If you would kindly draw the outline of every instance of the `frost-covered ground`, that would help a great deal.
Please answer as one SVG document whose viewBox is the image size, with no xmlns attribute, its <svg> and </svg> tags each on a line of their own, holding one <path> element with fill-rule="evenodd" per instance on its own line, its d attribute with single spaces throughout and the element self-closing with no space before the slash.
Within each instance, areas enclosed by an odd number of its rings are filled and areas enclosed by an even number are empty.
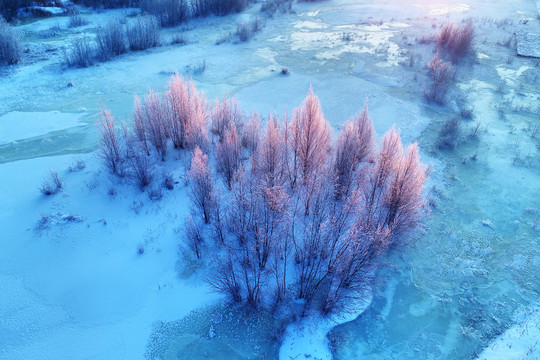
<svg viewBox="0 0 540 360">
<path fill-rule="evenodd" d="M 363 106 L 366 96 L 379 135 L 395 123 L 407 143 L 418 138 L 425 160 L 435 163 L 430 197 L 436 206 L 429 219 L 426 233 L 384 275 L 367 310 L 357 320 L 333 331 L 330 344 L 336 358 L 466 358 L 482 353 L 481 358 L 538 357 L 536 319 L 539 292 L 540 188 L 539 135 L 531 136 L 539 121 L 539 61 L 514 57 L 515 50 L 502 44 L 518 29 L 535 30 L 538 8 L 533 0 L 503 1 L 465 0 L 459 2 L 410 0 L 363 1 L 335 0 L 293 5 L 294 12 L 267 19 L 265 28 L 247 43 L 219 42 L 235 31 L 237 22 L 258 15 L 258 4 L 232 16 L 199 20 L 163 32 L 164 46 L 140 53 L 131 53 L 87 69 L 65 69 L 62 54 L 73 37 L 90 35 L 111 17 L 124 18 L 132 10 L 82 11 L 89 24 L 81 28 L 67 29 L 68 17 L 54 17 L 18 26 L 26 50 L 21 64 L 0 74 L 0 312 L 0 359 L 138 359 L 146 356 L 229 357 L 277 356 L 274 348 L 260 349 L 267 333 L 252 329 L 271 322 L 269 315 L 256 324 L 233 324 L 233 310 L 222 317 L 213 306 L 217 300 L 184 257 L 178 255 L 178 229 L 189 206 L 181 178 L 185 154 L 167 164 L 178 183 L 173 191 L 163 190 L 163 199 L 154 202 L 134 188 L 111 180 L 91 153 L 96 143 L 94 120 L 100 100 L 121 120 L 130 117 L 134 95 L 165 87 L 172 72 L 190 75 L 212 101 L 227 92 L 237 97 L 246 111 L 257 109 L 262 116 L 275 109 L 280 114 L 297 106 L 312 85 L 334 130 Z M 428 76 L 425 64 L 432 56 L 433 44 L 422 44 L 420 39 L 434 34 L 443 22 L 471 18 L 478 30 L 476 59 L 462 62 L 448 107 L 429 106 L 421 95 Z M 280 356 L 286 359 L 306 354 L 321 358 L 331 357 L 326 332 L 332 327 L 314 318 L 288 327 Z M 433 143 L 443 120 L 463 108 L 474 108 L 474 120 L 464 121 L 462 140 L 454 152 L 440 152 Z M 65 183 L 64 191 L 48 199 L 37 189 L 50 169 L 56 169 Z M 165 45 L 180 31 L 189 42 L 185 45 Z M 480 138 L 471 140 L 468 135 L 481 122 Z M 207 70 L 198 75 L 191 70 L 204 61 Z M 78 160 L 86 162 L 84 170 L 77 167 Z M 285 66 L 291 75 L 279 74 Z"/>
</svg>

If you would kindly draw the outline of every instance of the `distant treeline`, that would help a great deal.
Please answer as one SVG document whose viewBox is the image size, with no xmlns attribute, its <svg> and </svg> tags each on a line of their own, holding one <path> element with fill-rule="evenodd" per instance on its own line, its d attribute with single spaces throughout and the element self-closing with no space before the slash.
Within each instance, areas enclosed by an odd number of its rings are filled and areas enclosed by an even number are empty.
<svg viewBox="0 0 540 360">
<path fill-rule="evenodd" d="M 145 11 L 154 15 L 166 13 L 167 18 L 162 25 L 172 26 L 184 21 L 190 17 L 202 17 L 210 15 L 215 15 L 222 16 L 234 12 L 242 11 L 251 0 L 146 0 L 73 0 L 74 3 L 95 8 L 114 8 L 131 7 L 140 8 Z M 19 9 L 35 5 L 40 6 L 55 6 L 64 7 L 63 3 L 57 0 L 40 0 L 36 1 L 28 0 L 0 0 L 0 13 L 8 22 L 17 16 Z"/>
<path fill-rule="evenodd" d="M 36 1 L 28 0 L 0 0 L 0 13 L 7 21 L 11 21 L 12 19 L 16 17 L 19 9 L 35 5 L 36 6 L 57 6 L 62 7 L 63 5 L 61 1 L 55 0 L 34 0 Z"/>
</svg>

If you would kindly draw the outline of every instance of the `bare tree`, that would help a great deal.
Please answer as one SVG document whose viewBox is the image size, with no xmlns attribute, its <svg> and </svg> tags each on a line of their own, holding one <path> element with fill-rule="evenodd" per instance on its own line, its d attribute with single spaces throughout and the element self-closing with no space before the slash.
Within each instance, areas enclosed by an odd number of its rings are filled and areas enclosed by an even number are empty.
<svg viewBox="0 0 540 360">
<path fill-rule="evenodd" d="M 200 148 L 196 147 L 192 155 L 191 166 L 188 172 L 189 186 L 189 195 L 192 202 L 197 210 L 200 214 L 205 223 L 209 223 L 211 215 L 214 209 L 214 184 L 208 163 L 208 159 L 207 155 L 203 154 Z"/>
<path fill-rule="evenodd" d="M 322 294 L 319 305 L 323 313 L 327 314 L 334 311 L 352 311 L 360 298 L 361 299 L 372 282 L 376 270 L 380 265 L 379 257 L 387 249 L 390 232 L 387 228 L 380 228 L 372 229 L 366 227 L 361 219 L 348 228 L 345 235 L 336 248 L 335 260 L 332 264 L 332 269 L 322 287 Z"/>
<path fill-rule="evenodd" d="M 99 154 L 106 166 L 112 173 L 120 176 L 124 176 L 124 159 L 125 145 L 122 138 L 119 135 L 116 128 L 114 118 L 109 111 L 104 105 L 101 105 L 98 111 L 98 123 L 97 121 L 99 137 Z"/>
<path fill-rule="evenodd" d="M 233 177 L 236 171 L 239 167 L 241 163 L 240 154 L 241 147 L 240 140 L 238 136 L 235 124 L 233 122 L 226 132 L 223 141 L 216 145 L 216 170 L 222 177 L 225 183 L 229 189 L 232 189 Z"/>
<path fill-rule="evenodd" d="M 145 126 L 145 132 L 149 142 L 153 145 L 163 161 L 164 161 L 167 153 L 167 139 L 168 135 L 167 133 L 169 121 L 168 116 L 170 112 L 168 108 L 168 104 L 157 94 L 151 90 L 145 99 L 142 109 L 142 114 Z"/>
<path fill-rule="evenodd" d="M 124 132 L 127 145 L 127 164 L 128 176 L 135 180 L 140 189 L 142 190 L 152 183 L 154 175 L 154 162 L 147 152 L 143 143 L 135 136 L 128 133 L 127 128 Z"/>
<path fill-rule="evenodd" d="M 176 74 L 171 77 L 167 94 L 167 98 L 170 105 L 171 114 L 169 118 L 170 122 L 170 134 L 175 148 L 184 148 L 198 145 L 202 148 L 205 148 L 208 141 L 208 137 L 206 127 L 205 101 L 196 88 L 194 83 L 189 80 L 185 80 Z"/>
<path fill-rule="evenodd" d="M 257 148 L 252 157 L 252 170 L 256 177 L 265 183 L 268 187 L 279 186 L 283 186 L 286 179 L 285 170 L 284 157 L 285 147 L 282 130 L 276 115 L 272 114 L 269 118 L 267 125 L 265 134 L 261 144 Z"/>
<path fill-rule="evenodd" d="M 287 266 L 282 263 L 287 260 L 288 250 L 287 240 L 283 243 L 287 231 L 289 195 L 280 186 L 268 187 L 258 181 L 248 173 L 240 169 L 235 174 L 236 180 L 232 188 L 229 211 L 226 220 L 230 239 L 226 244 L 230 257 L 235 262 L 241 289 L 241 297 L 246 300 L 248 304 L 255 306 L 260 302 L 263 292 L 270 289 L 268 285 L 271 273 L 275 276 L 278 299 L 282 297 L 286 289 L 284 282 L 284 272 Z"/>
<path fill-rule="evenodd" d="M 309 213 L 311 200 L 314 192 L 320 181 L 320 174 L 325 173 L 330 154 L 331 147 L 330 140 L 331 142 L 330 128 L 322 112 L 318 98 L 314 94 L 312 88 L 300 107 L 295 110 L 294 116 L 290 126 L 290 133 L 285 133 L 290 137 L 288 140 L 290 152 L 288 159 L 288 168 L 291 188 L 296 188 L 298 180 L 300 180 L 301 190 L 306 215 Z"/>
<path fill-rule="evenodd" d="M 246 148 L 251 154 L 255 151 L 258 145 L 260 137 L 260 119 L 256 111 L 251 116 L 249 120 L 242 130 L 242 146 Z"/>
<path fill-rule="evenodd" d="M 191 121 L 190 119 L 186 128 L 185 140 L 188 147 L 198 146 L 202 149 L 207 149 L 209 145 L 208 130 L 208 124 L 209 116 L 207 113 L 207 101 L 205 96 L 196 89 L 195 85 L 192 81 L 188 81 L 188 91 L 190 102 L 189 112 Z"/>
<path fill-rule="evenodd" d="M 382 145 L 376 157 L 376 161 L 375 165 L 371 170 L 367 181 L 363 191 L 364 195 L 365 224 L 369 224 L 373 228 L 377 228 L 384 223 L 384 218 L 382 205 L 385 193 L 389 185 L 393 172 L 395 171 L 398 160 L 403 154 L 403 149 L 399 132 L 393 128 L 386 132 L 383 138 Z"/>
<path fill-rule="evenodd" d="M 226 131 L 232 127 L 232 125 L 238 126 L 243 120 L 243 114 L 235 98 L 224 97 L 219 101 L 217 101 L 213 108 L 212 117 L 211 132 L 218 137 L 219 142 L 223 141 L 225 137 Z"/>
<path fill-rule="evenodd" d="M 255 236 L 253 223 L 255 215 L 255 200 L 254 181 L 241 169 L 235 173 L 236 181 L 232 188 L 231 205 L 229 215 L 227 218 L 227 225 L 228 231 L 231 235 L 231 241 L 228 245 L 230 255 L 236 266 L 236 270 L 239 275 L 242 290 L 241 297 L 246 300 L 249 305 L 256 306 L 261 298 L 261 287 L 266 282 L 267 274 L 257 257 L 256 248 L 257 244 Z"/>
<path fill-rule="evenodd" d="M 219 245 L 225 244 L 225 240 L 227 235 L 226 221 L 227 211 L 226 206 L 224 203 L 221 193 L 217 189 L 214 196 L 215 202 L 214 210 L 211 216 L 212 220 L 211 224 L 213 236 L 216 240 Z"/>
<path fill-rule="evenodd" d="M 242 296 L 241 275 L 239 268 L 239 261 L 235 256 L 236 254 L 231 251 L 226 251 L 226 254 L 220 257 L 215 258 L 213 262 L 215 265 L 213 270 L 206 280 L 216 292 L 226 295 L 234 302 L 239 303 L 243 300 Z"/>
<path fill-rule="evenodd" d="M 201 249 L 205 242 L 204 237 L 203 230 L 201 226 L 193 219 L 191 215 L 187 215 L 184 222 L 184 241 L 187 246 L 196 254 L 197 258 L 201 258 Z"/>
<path fill-rule="evenodd" d="M 357 163 L 360 163 L 367 160 L 368 158 L 373 152 L 375 146 L 375 142 L 373 122 L 369 114 L 368 109 L 368 105 L 367 100 L 362 111 L 351 120 L 355 123 L 354 124 L 358 139 L 358 143 L 357 148 L 355 154 Z"/>
<path fill-rule="evenodd" d="M 357 163 L 357 155 L 358 143 L 355 128 L 352 122 L 348 121 L 343 127 L 337 140 L 336 148 L 336 152 L 334 164 L 335 180 L 335 192 L 338 199 L 347 195 L 350 191 L 355 179 Z"/>
<path fill-rule="evenodd" d="M 322 112 L 319 100 L 310 87 L 309 93 L 300 107 L 296 109 L 294 115 L 290 128 L 290 143 L 292 159 L 289 169 L 291 180 L 291 187 L 295 187 L 297 180 L 300 179 L 305 183 L 309 182 L 312 177 L 316 177 L 320 169 L 324 167 L 327 162 L 330 149 L 330 128 Z"/>
<path fill-rule="evenodd" d="M 136 95 L 134 98 L 134 110 L 132 118 L 133 118 L 133 126 L 132 126 L 136 136 L 139 141 L 140 145 L 145 151 L 149 156 L 151 151 L 149 151 L 145 120 L 142 110 L 141 104 L 139 99 Z"/>
<path fill-rule="evenodd" d="M 387 190 L 384 199 L 384 205 L 386 209 L 386 214 L 385 223 L 392 231 L 392 235 L 396 236 L 413 229 L 417 227 L 422 216 L 426 210 L 426 203 L 423 196 L 422 191 L 428 175 L 426 167 L 420 161 L 417 143 L 414 143 L 407 148 L 405 153 L 397 157 L 394 170 Z"/>
<path fill-rule="evenodd" d="M 373 152 L 375 142 L 373 124 L 372 120 L 368 113 L 367 102 L 364 109 L 357 115 L 348 121 L 343 127 L 337 141 L 336 150 L 336 155 L 334 163 L 334 169 L 336 180 L 336 195 L 338 199 L 348 195 L 352 191 L 359 186 L 362 179 L 358 172 L 359 164 L 367 160 Z"/>
</svg>

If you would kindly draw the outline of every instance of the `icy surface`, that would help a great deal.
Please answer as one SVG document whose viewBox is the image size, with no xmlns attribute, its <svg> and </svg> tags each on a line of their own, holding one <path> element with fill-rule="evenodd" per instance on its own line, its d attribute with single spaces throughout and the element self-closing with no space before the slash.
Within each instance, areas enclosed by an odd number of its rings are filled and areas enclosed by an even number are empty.
<svg viewBox="0 0 540 360">
<path fill-rule="evenodd" d="M 44 135 L 51 132 L 67 129 L 71 127 L 81 126 L 86 124 L 81 123 L 81 118 L 85 113 L 63 113 L 55 111 L 51 112 L 24 112 L 14 111 L 0 116 L 0 145 L 19 140 Z"/>
</svg>

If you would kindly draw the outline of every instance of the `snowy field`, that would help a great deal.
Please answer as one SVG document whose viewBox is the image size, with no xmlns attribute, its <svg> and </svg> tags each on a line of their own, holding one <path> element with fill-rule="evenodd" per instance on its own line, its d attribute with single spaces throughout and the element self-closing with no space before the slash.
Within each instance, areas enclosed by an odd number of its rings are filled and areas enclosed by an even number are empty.
<svg viewBox="0 0 540 360">
<path fill-rule="evenodd" d="M 132 10 L 80 11 L 89 25 L 68 29 L 68 17 L 57 16 L 16 25 L 25 49 L 21 63 L 0 72 L 0 359 L 105 359 L 250 358 L 387 359 L 540 359 L 539 301 L 540 294 L 540 60 L 517 56 L 511 39 L 516 30 L 540 33 L 537 1 L 328 0 L 322 2 L 293 4 L 294 11 L 268 18 L 260 14 L 257 2 L 240 14 L 193 20 L 179 27 L 162 30 L 162 46 L 141 52 L 132 52 L 88 68 L 66 68 L 62 57 L 72 38 L 91 35 L 111 18 L 125 18 Z M 353 316 L 329 319 L 309 318 L 287 326 L 282 337 L 272 337 L 273 315 L 264 313 L 255 319 L 223 304 L 203 280 L 200 266 L 178 250 L 182 222 L 189 209 L 184 173 L 190 154 L 177 152 L 164 165 L 176 181 L 173 191 L 162 189 L 158 200 L 109 175 L 94 152 L 97 142 L 95 120 L 100 101 L 120 120 L 128 120 L 133 110 L 133 95 L 144 96 L 150 88 L 163 90 L 174 72 L 191 77 L 212 102 L 227 93 L 236 97 L 245 112 L 256 110 L 264 117 L 273 110 L 282 115 L 298 106 L 312 85 L 335 135 L 347 119 L 361 110 L 367 97 L 376 132 L 380 136 L 395 123 L 406 144 L 418 141 L 424 162 L 433 164 L 428 197 L 433 206 L 424 231 L 407 250 L 392 255 L 368 299 Z M 445 107 L 427 103 L 422 91 L 429 80 L 426 64 L 434 54 L 434 43 L 420 40 L 434 35 L 446 21 L 460 22 L 470 18 L 476 29 L 476 55 L 456 65 L 457 76 Z M 465 109 L 473 109 L 472 119 L 462 121 L 461 137 L 454 150 L 439 150 L 435 144 L 443 121 Z M 256 16 L 263 18 L 266 26 L 248 42 L 228 41 L 215 45 L 236 31 L 236 24 Z M 46 198 L 38 189 L 51 169 L 57 171 L 65 184 L 60 194 Z M 169 45 L 175 35 L 182 33 L 187 44 Z M 192 71 L 204 62 L 205 71 Z M 479 136 L 469 136 L 478 126 Z"/>
</svg>

